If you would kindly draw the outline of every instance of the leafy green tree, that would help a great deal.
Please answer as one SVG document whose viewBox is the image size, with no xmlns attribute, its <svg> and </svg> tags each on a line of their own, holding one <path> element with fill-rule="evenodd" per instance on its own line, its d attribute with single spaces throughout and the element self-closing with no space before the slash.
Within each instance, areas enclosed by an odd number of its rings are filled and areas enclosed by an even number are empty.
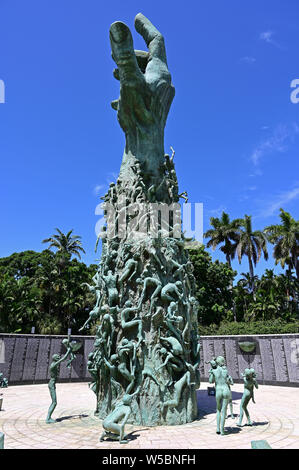
<svg viewBox="0 0 299 470">
<path fill-rule="evenodd" d="M 271 302 L 274 302 L 277 292 L 280 292 L 280 282 L 279 277 L 274 274 L 274 270 L 272 269 L 266 269 L 259 282 L 258 289 L 264 292 Z"/>
<path fill-rule="evenodd" d="M 31 328 L 35 323 L 39 313 L 40 292 L 27 276 L 18 279 L 8 274 L 2 266 L 0 269 L 0 327 L 1 331 L 15 332 L 22 331 L 26 333 L 30 332 Z"/>
<path fill-rule="evenodd" d="M 50 243 L 49 248 L 53 248 L 57 249 L 57 251 L 62 257 L 66 256 L 66 259 L 70 259 L 72 255 L 77 256 L 80 260 L 81 258 L 80 252 L 86 253 L 82 246 L 81 236 L 76 235 L 72 235 L 73 230 L 71 230 L 65 235 L 60 229 L 56 228 L 57 234 L 54 234 L 50 237 L 41 241 L 44 243 Z"/>
<path fill-rule="evenodd" d="M 6 272 L 4 268 L 0 266 L 0 330 L 5 332 L 10 326 L 10 324 L 13 324 L 12 329 L 17 327 L 16 323 L 14 320 L 14 312 L 17 304 L 18 298 L 18 291 L 17 280 L 11 276 Z"/>
<path fill-rule="evenodd" d="M 299 284 L 296 278 L 292 276 L 283 274 L 275 275 L 273 270 L 267 269 L 260 279 L 256 275 L 254 280 L 255 286 L 254 294 L 251 289 L 251 280 L 248 273 L 243 273 L 243 278 L 239 279 L 238 283 L 233 289 L 238 321 L 265 321 L 279 319 L 286 321 L 292 320 L 296 317 L 297 305 L 297 299 L 296 294 Z"/>
<path fill-rule="evenodd" d="M 217 218 L 213 217 L 210 218 L 210 224 L 213 228 L 209 229 L 204 235 L 205 238 L 210 238 L 206 246 L 209 248 L 211 247 L 214 251 L 222 242 L 224 244 L 219 248 L 225 255 L 227 263 L 231 266 L 231 260 L 234 259 L 236 248 L 236 244 L 238 241 L 238 231 L 242 223 L 242 219 L 236 219 L 231 221 L 228 214 L 223 211 L 221 218 Z"/>
<path fill-rule="evenodd" d="M 280 310 L 280 303 L 277 301 L 268 297 L 266 292 L 261 288 L 257 290 L 256 295 L 254 301 L 249 306 L 247 314 L 244 318 L 246 322 L 247 321 L 263 320 L 263 321 L 272 319 L 277 317 Z"/>
<path fill-rule="evenodd" d="M 82 246 L 81 237 L 77 235 L 72 235 L 73 229 L 66 233 L 65 235 L 60 229 L 56 228 L 57 233 L 48 238 L 43 240 L 43 243 L 49 243 L 49 248 L 54 248 L 56 251 L 57 265 L 59 269 L 60 287 L 63 292 L 61 304 L 62 310 L 65 314 L 64 319 L 67 323 L 67 328 L 71 328 L 72 319 L 72 315 L 74 312 L 74 305 L 78 306 L 78 301 L 71 296 L 75 293 L 71 289 L 72 280 L 71 275 L 71 269 L 70 261 L 72 256 L 75 256 L 81 259 L 81 252 L 86 253 Z M 65 321 L 63 321 L 63 325 L 65 325 Z"/>
<path fill-rule="evenodd" d="M 12 276 L 16 279 L 19 279 L 26 276 L 27 277 L 33 279 L 38 268 L 40 266 L 44 263 L 45 258 L 53 259 L 53 253 L 49 250 L 45 250 L 42 252 L 37 252 L 30 250 L 22 252 L 14 253 L 8 257 L 0 258 L 0 267 L 3 267 L 8 274 Z"/>
<path fill-rule="evenodd" d="M 299 280 L 293 275 L 291 270 L 289 269 L 284 273 L 286 274 L 281 274 L 276 277 L 279 281 L 279 287 L 281 295 L 282 301 L 282 309 L 287 312 L 290 312 L 291 315 L 296 315 L 299 310 Z"/>
<path fill-rule="evenodd" d="M 205 250 L 203 244 L 192 248 L 192 243 L 186 246 L 189 253 L 190 259 L 194 267 L 194 274 L 197 286 L 196 292 L 196 296 L 199 303 L 199 322 L 206 325 L 213 323 L 218 324 L 222 319 L 232 315 L 232 310 L 233 306 L 232 299 L 232 282 L 236 274 L 227 263 L 222 263 L 218 261 L 212 263 L 212 258 Z"/>
<path fill-rule="evenodd" d="M 281 224 L 268 226 L 264 230 L 270 243 L 274 244 L 273 256 L 276 264 L 281 264 L 282 268 L 284 268 L 286 264 L 291 270 L 295 269 L 297 278 L 299 281 L 299 221 L 297 221 L 287 212 L 280 208 L 280 214 Z"/>
<path fill-rule="evenodd" d="M 257 230 L 253 232 L 251 216 L 246 215 L 242 221 L 241 226 L 239 232 L 239 238 L 237 243 L 236 250 L 239 262 L 240 263 L 244 255 L 248 258 L 250 279 L 251 279 L 251 288 L 254 292 L 254 270 L 253 266 L 256 266 L 257 262 L 260 260 L 262 253 L 266 261 L 268 259 L 267 242 L 267 238 L 265 234 L 261 231 Z"/>
<path fill-rule="evenodd" d="M 251 304 L 254 300 L 254 295 L 252 291 L 252 280 L 249 273 L 241 273 L 242 277 L 238 280 L 237 284 L 233 288 L 233 297 L 235 309 L 235 316 L 238 321 L 243 321 L 248 318 L 248 311 Z M 258 276 L 254 276 L 253 280 L 255 284 L 258 280 Z"/>
<path fill-rule="evenodd" d="M 87 266 L 76 259 L 69 260 L 62 266 L 57 255 L 49 250 L 45 250 L 40 253 L 30 251 L 19 253 L 15 253 L 8 257 L 0 259 L 0 329 L 4 332 L 17 332 L 30 333 L 32 325 L 36 327 L 36 331 L 45 334 L 57 334 L 65 333 L 68 326 L 72 327 L 73 332 L 76 333 L 85 321 L 95 302 L 94 295 L 87 290 L 83 283 L 92 283 L 92 278 L 96 271 L 96 265 Z"/>
<path fill-rule="evenodd" d="M 234 286 L 233 287 L 233 297 L 234 313 L 234 317 L 235 321 L 239 322 L 240 321 L 244 321 L 244 319 L 248 314 L 248 307 L 250 304 L 252 300 L 252 293 L 245 289 L 240 281 L 238 281 L 238 283 Z"/>
</svg>

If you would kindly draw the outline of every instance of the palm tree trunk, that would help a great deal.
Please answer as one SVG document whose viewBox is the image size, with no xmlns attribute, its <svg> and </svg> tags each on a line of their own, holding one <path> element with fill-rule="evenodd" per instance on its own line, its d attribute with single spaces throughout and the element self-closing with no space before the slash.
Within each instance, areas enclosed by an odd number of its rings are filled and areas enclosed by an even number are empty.
<svg viewBox="0 0 299 470">
<path fill-rule="evenodd" d="M 250 255 L 248 255 L 249 268 L 249 272 L 251 281 L 251 287 L 253 293 L 254 291 L 254 287 L 255 289 L 254 282 L 254 273 L 252 260 Z M 255 301 L 255 298 L 254 299 Z"/>
<path fill-rule="evenodd" d="M 226 254 L 226 261 L 229 265 L 231 268 L 231 259 L 229 254 Z"/>
</svg>

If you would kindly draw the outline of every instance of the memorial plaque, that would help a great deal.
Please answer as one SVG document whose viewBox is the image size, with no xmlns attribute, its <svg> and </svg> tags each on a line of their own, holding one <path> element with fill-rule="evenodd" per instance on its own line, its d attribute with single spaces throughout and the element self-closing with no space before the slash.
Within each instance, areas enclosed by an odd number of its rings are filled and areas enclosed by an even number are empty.
<svg viewBox="0 0 299 470">
<path fill-rule="evenodd" d="M 283 337 L 284 348 L 285 354 L 288 373 L 289 381 L 295 383 L 299 383 L 299 336 L 295 337 L 293 336 Z"/>
<path fill-rule="evenodd" d="M 261 375 L 262 373 L 261 358 L 257 359 L 260 353 L 258 344 L 258 340 L 249 336 L 243 336 L 237 338 L 237 349 L 238 353 L 237 354 L 238 360 L 239 374 L 239 378 L 242 378 L 241 373 L 244 373 L 245 368 L 250 368 L 254 362 Z M 252 352 L 250 351 L 246 352 L 246 350 L 242 350 L 239 343 L 254 343 L 254 348 Z"/>
<path fill-rule="evenodd" d="M 204 359 L 203 346 L 203 342 L 200 338 L 199 344 L 200 342 L 200 362 L 199 366 L 200 376 L 202 379 L 205 377 L 204 366 Z"/>
<path fill-rule="evenodd" d="M 29 336 L 28 340 L 25 358 L 23 374 L 22 379 L 23 381 L 27 381 L 34 382 L 35 377 L 35 373 L 37 362 L 38 350 L 39 346 L 39 342 L 37 338 L 30 338 Z"/>
<path fill-rule="evenodd" d="M 76 358 L 72 361 L 71 366 L 71 378 L 75 379 L 79 379 L 83 378 L 83 357 L 84 357 L 82 352 L 81 349 L 83 349 L 83 343 L 81 347 L 81 348 L 76 354 Z"/>
<path fill-rule="evenodd" d="M 11 366 L 14 352 L 16 338 L 14 337 L 9 337 L 5 336 L 0 338 L 4 341 L 5 349 L 5 356 L 4 358 L 5 362 L 1 364 L 1 369 L 0 369 L 4 376 L 5 377 L 10 381 Z"/>
<path fill-rule="evenodd" d="M 225 359 L 225 350 L 224 339 L 222 338 L 214 338 L 214 353 L 216 357 L 219 356 L 223 356 Z"/>
<path fill-rule="evenodd" d="M 275 372 L 276 376 L 276 380 L 280 382 L 288 382 L 289 380 L 287 367 L 285 355 L 283 339 L 281 338 L 275 338 L 271 340 L 272 349 L 273 355 Z"/>
<path fill-rule="evenodd" d="M 0 338 L 0 364 L 4 364 L 5 362 L 5 345 L 4 340 Z"/>
<path fill-rule="evenodd" d="M 250 355 L 246 353 L 239 353 L 237 356 L 238 362 L 238 366 L 239 370 L 238 374 L 240 379 L 242 378 L 241 373 L 243 373 L 245 369 L 250 367 Z"/>
<path fill-rule="evenodd" d="M 50 345 L 51 341 L 50 338 L 45 338 L 41 337 L 40 339 L 39 337 L 39 343 L 37 361 L 35 375 L 35 381 L 45 380 L 47 379 L 47 375 L 49 364 L 49 359 Z"/>
<path fill-rule="evenodd" d="M 84 345 L 81 347 L 84 347 L 84 359 L 83 370 L 82 372 L 83 378 L 91 378 L 90 374 L 87 369 L 88 356 L 93 350 L 94 339 L 85 339 L 84 341 Z"/>
<path fill-rule="evenodd" d="M 70 380 L 71 376 L 71 367 L 67 367 L 67 362 L 68 364 L 69 356 L 67 360 L 62 362 L 60 365 L 59 379 L 66 380 Z M 61 347 L 61 353 L 63 356 L 66 352 L 66 349 L 62 344 L 63 339 L 67 339 L 67 336 L 64 336 L 66 337 L 60 339 Z"/>
<path fill-rule="evenodd" d="M 49 362 L 47 374 L 47 379 L 50 379 L 50 372 L 49 367 L 52 361 L 52 356 L 55 354 L 63 355 L 66 353 L 66 349 L 62 344 L 62 339 L 64 338 L 55 338 L 55 337 L 51 339 L 50 349 Z M 59 373 L 59 377 L 60 379 L 60 375 Z"/>
<path fill-rule="evenodd" d="M 259 380 L 263 380 L 264 379 L 263 374 L 262 359 L 260 354 L 250 354 L 249 357 L 250 368 L 254 368 L 257 375 L 257 379 Z"/>
<path fill-rule="evenodd" d="M 228 370 L 233 379 L 238 379 L 240 378 L 240 374 L 238 361 L 237 356 L 237 343 L 235 339 L 229 339 L 225 338 L 225 355 L 227 367 Z"/>
<path fill-rule="evenodd" d="M 206 378 L 210 377 L 208 372 L 210 368 L 211 367 L 209 363 L 207 364 L 205 363 L 215 357 L 214 345 L 214 341 L 212 337 L 210 338 L 206 338 L 203 342 L 203 350 L 204 370 L 204 377 Z"/>
<path fill-rule="evenodd" d="M 271 381 L 275 381 L 276 380 L 276 376 L 273 357 L 271 339 L 267 337 L 263 337 L 259 339 L 259 344 L 261 356 L 263 375 L 263 380 Z"/>
<path fill-rule="evenodd" d="M 27 345 L 27 338 L 21 336 L 16 338 L 11 368 L 10 375 L 10 380 L 13 382 L 19 382 L 22 380 L 25 357 Z"/>
<path fill-rule="evenodd" d="M 72 364 L 71 367 L 67 367 L 67 365 L 69 358 L 65 361 L 63 361 L 60 365 L 59 379 L 68 380 L 71 378 L 71 372 Z M 63 354 L 66 352 L 66 349 L 63 347 L 62 355 Z"/>
</svg>

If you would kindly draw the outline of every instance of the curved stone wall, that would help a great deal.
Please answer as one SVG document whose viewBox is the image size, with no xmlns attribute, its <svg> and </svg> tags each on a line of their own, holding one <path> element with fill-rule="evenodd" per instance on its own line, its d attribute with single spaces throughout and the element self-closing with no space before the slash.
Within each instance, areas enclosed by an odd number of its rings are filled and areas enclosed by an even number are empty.
<svg viewBox="0 0 299 470">
<path fill-rule="evenodd" d="M 235 382 L 243 382 L 241 375 L 245 368 L 254 368 L 257 373 L 258 382 L 261 384 L 295 386 L 299 386 L 299 334 L 285 334 L 282 335 L 223 336 L 205 337 L 200 337 L 202 355 L 201 356 L 200 371 L 202 380 L 208 380 L 208 371 L 211 365 L 204 363 L 214 356 L 220 355 L 225 357 L 228 370 Z M 243 350 L 241 350 L 251 345 L 246 344 L 242 346 L 242 343 L 256 343 L 251 346 L 255 349 L 250 353 Z"/>
<path fill-rule="evenodd" d="M 205 363 L 214 356 L 221 355 L 225 357 L 228 369 L 236 383 L 242 382 L 241 374 L 246 367 L 252 367 L 257 371 L 259 384 L 264 384 L 294 386 L 299 386 L 299 334 L 280 335 L 225 336 L 204 336 L 200 337 L 201 349 L 201 355 L 200 372 L 202 381 L 208 380 L 208 372 L 210 365 Z M 62 354 L 66 351 L 61 341 L 67 336 L 0 334 L 0 370 L 8 380 L 10 384 L 33 383 L 40 383 L 49 381 L 49 365 L 51 358 L 54 353 Z M 88 355 L 93 349 L 94 336 L 71 336 L 75 340 L 83 343 L 70 369 L 66 367 L 66 362 L 61 363 L 59 381 L 90 381 L 90 376 L 87 370 Z M 239 344 L 245 342 L 255 343 L 253 352 L 243 352 Z"/>
<path fill-rule="evenodd" d="M 61 341 L 68 336 L 4 334 L 0 334 L 0 345 L 2 342 L 0 360 L 0 370 L 8 380 L 9 384 L 34 383 L 40 383 L 49 381 L 49 366 L 53 353 L 64 354 L 66 350 Z M 89 380 L 90 376 L 87 370 L 87 361 L 88 355 L 93 349 L 94 338 L 90 336 L 73 336 L 70 338 L 83 343 L 82 347 L 78 352 L 70 368 L 66 367 L 67 360 L 60 365 L 59 381 L 78 381 Z"/>
</svg>

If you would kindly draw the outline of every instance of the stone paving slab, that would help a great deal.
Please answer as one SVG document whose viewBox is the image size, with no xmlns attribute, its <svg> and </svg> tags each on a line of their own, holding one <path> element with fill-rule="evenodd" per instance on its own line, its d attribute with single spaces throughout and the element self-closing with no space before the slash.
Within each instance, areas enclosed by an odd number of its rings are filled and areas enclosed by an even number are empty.
<svg viewBox="0 0 299 470">
<path fill-rule="evenodd" d="M 170 449 L 251 449 L 251 440 L 267 440 L 273 449 L 299 449 L 299 392 L 298 388 L 261 385 L 255 392 L 256 405 L 250 402 L 249 410 L 254 426 L 236 426 L 237 420 L 229 417 L 226 421 L 227 436 L 216 435 L 215 397 L 207 395 L 207 383 L 202 383 L 198 392 L 199 419 L 186 425 L 155 427 L 126 425 L 126 431 L 129 436 L 129 444 L 120 444 L 114 441 L 98 441 L 102 431 L 101 420 L 94 416 L 95 404 L 95 396 L 86 383 L 79 383 L 57 383 L 58 404 L 52 417 L 58 421 L 50 425 L 45 422 L 47 411 L 51 401 L 47 384 L 11 386 L 3 390 L 4 399 L 0 419 L 0 431 L 5 434 L 5 449 L 115 449 L 119 448 Z M 232 386 L 234 413 L 238 415 L 243 389 L 241 383 Z"/>
</svg>

